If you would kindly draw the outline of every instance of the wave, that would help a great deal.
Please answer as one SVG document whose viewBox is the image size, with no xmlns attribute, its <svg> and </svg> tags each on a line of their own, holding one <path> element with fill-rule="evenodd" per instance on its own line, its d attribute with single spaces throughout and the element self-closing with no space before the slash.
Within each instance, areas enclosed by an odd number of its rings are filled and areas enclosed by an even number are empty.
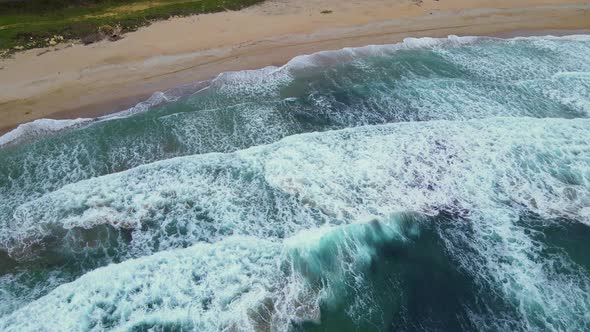
<svg viewBox="0 0 590 332">
<path fill-rule="evenodd" d="M 417 223 L 412 224 L 399 218 L 394 218 L 384 223 L 376 221 L 365 225 L 325 228 L 311 236 L 303 233 L 282 241 L 272 241 L 251 237 L 231 236 L 213 244 L 197 244 L 189 248 L 169 251 L 94 270 L 72 282 L 59 287 L 47 295 L 15 312 L 0 319 L 0 326 L 4 331 L 65 330 L 99 331 L 106 329 L 123 330 L 165 328 L 208 331 L 231 330 L 248 331 L 271 330 L 286 330 L 293 322 L 319 320 L 320 302 L 330 299 L 332 294 L 365 273 L 379 245 L 393 241 L 402 245 L 418 232 Z M 337 254 L 328 258 L 329 253 Z M 357 287 L 362 283 L 357 279 Z M 35 315 L 35 320 L 28 319 Z"/>
<path fill-rule="evenodd" d="M 571 261 L 558 256 L 543 257 L 545 264 L 539 256 L 546 246 L 532 240 L 517 224 L 495 221 L 500 215 L 490 215 L 483 225 L 492 224 L 486 231 L 501 231 L 493 238 L 484 238 L 466 243 L 452 219 L 450 228 L 444 229 L 446 221 L 413 214 L 401 214 L 352 225 L 329 226 L 299 232 L 288 238 L 276 240 L 234 235 L 213 243 L 202 243 L 183 249 L 167 251 L 94 270 L 70 283 L 62 285 L 43 297 L 0 319 L 0 327 L 6 331 L 118 330 L 177 329 L 208 331 L 232 330 L 239 331 L 281 331 L 304 326 L 321 326 L 330 311 L 344 311 L 346 320 L 359 326 L 367 319 L 370 328 L 384 329 L 390 324 L 397 328 L 434 327 L 477 328 L 482 330 L 581 329 L 588 325 L 583 317 L 589 300 L 590 281 Z M 450 318 L 444 310 L 425 301 L 420 303 L 424 310 L 414 308 L 411 301 L 416 294 L 405 294 L 407 287 L 417 282 L 414 287 L 436 292 L 436 287 L 456 288 L 452 296 L 461 298 Z M 480 282 L 475 284 L 456 276 L 465 273 L 460 267 L 462 263 L 471 263 L 465 270 Z M 443 242 L 454 260 L 446 261 L 445 248 L 429 248 L 433 242 Z M 474 244 L 481 255 L 466 255 Z M 446 271 L 443 284 L 437 283 L 441 271 Z M 440 230 L 434 238 L 428 236 L 432 228 Z M 459 321 L 461 314 L 469 318 L 468 322 Z M 552 268 L 557 258 L 560 264 L 559 268 Z M 506 260 L 517 260 L 518 264 L 508 264 Z M 482 231 L 477 224 L 473 231 Z M 423 264 L 416 265 L 422 257 Z"/>
<path fill-rule="evenodd" d="M 211 82 L 200 82 L 170 92 L 154 94 L 153 98 L 124 113 L 105 117 L 102 121 L 86 121 L 74 131 L 61 131 L 46 139 L 0 149 L 0 198 L 4 203 L 0 208 L 0 220 L 10 219 L 17 205 L 81 180 L 121 171 L 159 160 L 180 156 L 213 152 L 230 152 L 258 145 L 271 143 L 293 134 L 375 124 L 415 121 L 446 120 L 460 121 L 501 116 L 518 116 L 564 118 L 587 118 L 590 106 L 590 67 L 583 58 L 590 47 L 586 37 L 573 37 L 510 39 L 462 38 L 408 40 L 400 44 L 334 51 L 296 58 L 283 67 L 223 74 Z"/>
<path fill-rule="evenodd" d="M 71 184 L 18 207 L 12 220 L 3 226 L 2 246 L 8 248 L 48 236 L 57 224 L 66 229 L 91 228 L 102 223 L 125 229 L 141 229 L 149 243 L 158 237 L 158 247 L 165 248 L 179 244 L 166 244 L 176 237 L 209 240 L 238 231 L 259 236 L 285 236 L 297 229 L 327 223 L 347 223 L 401 211 L 417 211 L 433 215 L 442 210 L 468 215 L 476 211 L 500 207 L 532 211 L 546 218 L 573 217 L 585 223 L 590 223 L 588 187 L 588 120 L 573 120 L 518 118 L 496 118 L 461 122 L 436 121 L 417 123 L 403 123 L 292 136 L 270 145 L 252 148 L 229 154 L 210 154 L 176 158 L 138 167 L 131 170 Z M 146 230 L 151 224 L 158 229 L 174 228 L 161 234 Z M 138 234 L 133 238 L 138 246 L 143 235 Z"/>
<path fill-rule="evenodd" d="M 27 123 L 19 125 L 17 128 L 1 136 L 0 137 L 0 147 L 10 144 L 25 141 L 44 136 L 48 134 L 58 132 L 70 128 L 78 127 L 85 123 L 91 121 L 91 119 L 80 118 L 76 119 L 59 120 L 49 119 L 40 119 Z"/>
<path fill-rule="evenodd" d="M 406 38 L 402 43 L 398 44 L 378 46 L 369 46 L 361 48 L 347 48 L 337 51 L 325 51 L 314 54 L 295 57 L 282 67 L 271 66 L 261 69 L 230 72 L 222 73 L 212 80 L 216 85 L 222 85 L 238 76 L 243 80 L 249 76 L 257 77 L 271 75 L 276 72 L 287 71 L 300 67 L 318 66 L 322 64 L 322 58 L 331 58 L 328 62 L 333 64 L 338 57 L 342 54 L 357 52 L 357 55 L 377 54 L 376 49 L 389 50 L 402 46 L 406 48 L 436 46 L 443 43 L 444 38 Z M 91 121 L 95 119 L 86 118 L 82 119 L 40 119 L 24 124 L 0 137 L 0 147 L 25 141 L 69 128 L 75 125 Z M 99 120 L 105 120 L 125 117 L 146 111 L 165 102 L 173 101 L 179 97 L 178 89 L 155 92 L 150 98 L 128 109 L 97 118 Z M 180 91 L 186 94 L 190 94 L 207 88 L 211 81 L 196 82 L 198 89 L 185 88 Z M 465 37 L 449 36 L 446 40 L 465 43 L 482 37 Z M 186 86 L 192 86 L 194 83 Z"/>
<path fill-rule="evenodd" d="M 299 70 L 320 67 L 324 68 L 335 65 L 362 60 L 370 57 L 391 55 L 401 50 L 412 50 L 425 48 L 446 47 L 455 47 L 472 44 L 484 41 L 509 42 L 518 42 L 522 41 L 536 43 L 541 47 L 553 47 L 546 42 L 562 41 L 589 42 L 589 35 L 549 36 L 516 37 L 508 39 L 490 37 L 460 36 L 451 35 L 445 38 L 424 37 L 420 38 L 405 38 L 402 42 L 394 44 L 374 45 L 330 51 L 323 51 L 307 55 L 297 56 L 281 67 L 271 66 L 262 69 L 238 71 L 221 73 L 215 79 L 192 83 L 163 92 L 159 91 L 154 93 L 148 100 L 141 102 L 129 109 L 93 119 L 66 119 L 62 120 L 50 119 L 39 119 L 22 125 L 21 129 L 16 129 L 0 136 L 0 147 L 12 143 L 24 141 L 58 131 L 73 127 L 74 123 L 78 124 L 95 120 L 110 120 L 116 118 L 120 118 L 143 112 L 167 102 L 174 101 L 185 94 L 191 94 L 208 89 L 210 84 L 221 86 L 238 81 L 243 85 L 266 83 L 264 77 L 273 76 L 277 73 L 284 73 L 284 77 L 295 74 Z M 256 93 L 260 92 L 259 87 L 253 89 Z"/>
<path fill-rule="evenodd" d="M 562 218 L 590 224 L 589 167 L 589 119 L 494 118 L 461 122 L 437 121 L 391 124 L 292 136 L 273 144 L 226 154 L 211 154 L 177 158 L 138 167 L 131 170 L 75 183 L 18 207 L 12 220 L 3 225 L 2 246 L 16 258 L 29 260 L 59 256 L 66 260 L 82 261 L 89 255 L 97 266 L 205 241 L 215 243 L 231 236 L 249 236 L 276 242 L 308 229 L 380 220 L 398 212 L 412 211 L 425 215 L 448 214 L 459 220 L 451 232 L 441 233 L 448 249 L 471 276 L 521 306 L 516 309 L 522 328 L 577 325 L 576 313 L 588 304 L 587 291 L 586 279 L 569 260 L 566 265 L 579 280 L 561 275 L 549 259 L 542 261 L 543 246 L 530 238 L 530 231 L 519 223 L 521 216 L 531 213 L 542 217 L 545 223 Z M 470 220 L 469 231 L 461 230 L 461 220 Z M 90 240 L 83 236 L 86 229 L 96 235 Z M 538 321 L 543 317 L 563 317 L 559 320 Z M 111 232 L 96 232 L 106 225 Z"/>
<path fill-rule="evenodd" d="M 352 322 L 346 326 L 394 326 L 400 329 L 560 330 L 589 328 L 583 309 L 589 307 L 588 264 L 569 243 L 554 244 L 553 229 L 579 229 L 590 225 L 589 125 L 590 95 L 589 36 L 561 38 L 518 38 L 507 40 L 484 38 L 410 39 L 401 44 L 334 51 L 296 58 L 284 67 L 222 74 L 215 80 L 186 87 L 172 93 L 156 93 L 151 100 L 125 113 L 73 124 L 73 130 L 58 127 L 42 140 L 18 138 L 0 148 L 0 294 L 0 325 L 9 329 L 39 329 L 24 319 L 48 307 L 47 328 L 195 329 L 285 327 L 292 326 L 321 330 L 326 321 Z M 441 269 L 453 276 L 456 286 L 447 293 L 454 312 L 460 312 L 461 321 L 449 317 L 426 298 L 443 296 L 449 285 L 436 282 Z M 412 226 L 419 218 L 420 230 L 374 236 L 376 231 L 403 223 L 397 213 L 412 211 Z M 230 278 L 228 266 L 206 259 L 222 252 L 234 257 L 236 281 Z M 210 269 L 203 278 L 212 288 L 177 279 L 201 269 Z M 156 276 L 166 274 L 175 271 L 173 282 L 190 289 L 177 293 Z M 113 274 L 119 282 L 111 293 L 101 279 Z M 73 298 L 78 291 L 90 300 L 91 314 L 84 313 L 82 297 Z M 148 279 L 149 292 L 125 292 Z M 61 309 L 74 318 L 57 322 Z M 193 315 L 180 307 L 191 304 L 199 314 Z M 432 272 L 433 276 L 419 286 L 415 282 Z M 149 298 L 161 287 L 162 297 Z M 377 295 L 373 289 L 388 289 Z"/>
</svg>

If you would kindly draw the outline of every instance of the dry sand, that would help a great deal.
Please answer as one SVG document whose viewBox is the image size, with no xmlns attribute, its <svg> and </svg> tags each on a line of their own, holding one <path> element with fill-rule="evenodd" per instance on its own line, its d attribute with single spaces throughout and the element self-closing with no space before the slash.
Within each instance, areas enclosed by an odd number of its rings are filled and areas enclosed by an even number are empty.
<svg viewBox="0 0 590 332">
<path fill-rule="evenodd" d="M 550 31 L 590 29 L 590 2 L 570 0 L 427 0 L 420 2 L 405 0 L 270 0 L 262 4 L 237 12 L 228 12 L 179 18 L 158 22 L 129 34 L 122 40 L 115 42 L 103 42 L 88 46 L 78 45 L 61 45 L 41 55 L 45 50 L 39 49 L 23 52 L 10 59 L 0 60 L 0 134 L 19 124 L 39 118 L 91 117 L 125 109 L 146 98 L 153 93 L 191 82 L 208 79 L 223 71 L 251 69 L 272 65 L 280 65 L 297 55 L 330 49 L 397 42 L 406 37 L 461 35 L 500 35 L 515 31 Z M 331 14 L 321 14 L 325 10 L 332 10 Z"/>
</svg>

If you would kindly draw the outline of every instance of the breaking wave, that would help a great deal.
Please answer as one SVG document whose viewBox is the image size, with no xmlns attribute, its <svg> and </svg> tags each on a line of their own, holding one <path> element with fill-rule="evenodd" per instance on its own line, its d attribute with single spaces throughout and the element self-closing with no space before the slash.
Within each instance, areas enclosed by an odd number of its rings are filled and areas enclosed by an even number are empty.
<svg viewBox="0 0 590 332">
<path fill-rule="evenodd" d="M 583 256 L 590 230 L 590 64 L 590 37 L 584 36 L 500 39 L 467 37 L 408 39 L 400 44 L 347 49 L 297 57 L 283 67 L 221 74 L 218 78 L 158 94 L 131 110 L 99 119 L 43 120 L 22 126 L 0 138 L 0 315 L 0 329 L 10 331 L 33 330 L 296 330 L 585 330 L 590 328 L 590 261 Z"/>
</svg>

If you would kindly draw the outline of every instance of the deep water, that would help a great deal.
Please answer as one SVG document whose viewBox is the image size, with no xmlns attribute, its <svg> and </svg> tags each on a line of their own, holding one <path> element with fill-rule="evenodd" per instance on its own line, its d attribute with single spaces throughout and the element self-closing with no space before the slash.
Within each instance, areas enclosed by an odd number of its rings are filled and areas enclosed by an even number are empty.
<svg viewBox="0 0 590 332">
<path fill-rule="evenodd" d="M 338 50 L 297 57 L 284 66 L 221 74 L 216 79 L 161 93 L 127 111 L 95 119 L 39 120 L 22 126 L 0 138 L 0 331 L 587 331 L 590 325 L 590 134 L 590 36 L 568 36 L 503 39 L 463 37 L 408 39 L 398 44 Z"/>
</svg>

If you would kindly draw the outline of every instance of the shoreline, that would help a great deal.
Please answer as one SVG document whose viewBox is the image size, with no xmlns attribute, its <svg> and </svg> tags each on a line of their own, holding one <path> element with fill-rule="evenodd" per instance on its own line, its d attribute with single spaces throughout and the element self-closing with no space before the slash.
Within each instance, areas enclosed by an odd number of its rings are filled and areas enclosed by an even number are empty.
<svg viewBox="0 0 590 332">
<path fill-rule="evenodd" d="M 238 12 L 227 12 L 187 17 L 158 22 L 125 36 L 123 40 L 115 42 L 103 42 L 88 46 L 77 45 L 66 47 L 62 45 L 56 50 L 38 56 L 44 49 L 31 50 L 16 55 L 13 59 L 0 60 L 0 135 L 12 130 L 20 124 L 42 118 L 69 119 L 81 117 L 90 118 L 122 111 L 148 99 L 153 93 L 180 87 L 187 84 L 210 79 L 223 72 L 262 68 L 266 66 L 281 66 L 297 55 L 374 44 L 390 44 L 402 41 L 405 37 L 445 37 L 449 35 L 468 35 L 507 38 L 516 36 L 577 34 L 590 32 L 590 2 L 568 1 L 525 0 L 516 5 L 503 1 L 428 0 L 419 5 L 401 0 L 392 5 L 390 1 L 368 0 L 363 4 L 340 4 L 335 0 L 305 0 L 296 5 L 272 0 Z M 193 36 L 185 32 L 204 29 L 215 33 Z M 257 26 L 246 31 L 232 30 L 246 26 L 248 22 Z M 333 10 L 331 14 L 320 14 L 320 8 Z M 497 8 L 489 7 L 493 2 Z"/>
</svg>

